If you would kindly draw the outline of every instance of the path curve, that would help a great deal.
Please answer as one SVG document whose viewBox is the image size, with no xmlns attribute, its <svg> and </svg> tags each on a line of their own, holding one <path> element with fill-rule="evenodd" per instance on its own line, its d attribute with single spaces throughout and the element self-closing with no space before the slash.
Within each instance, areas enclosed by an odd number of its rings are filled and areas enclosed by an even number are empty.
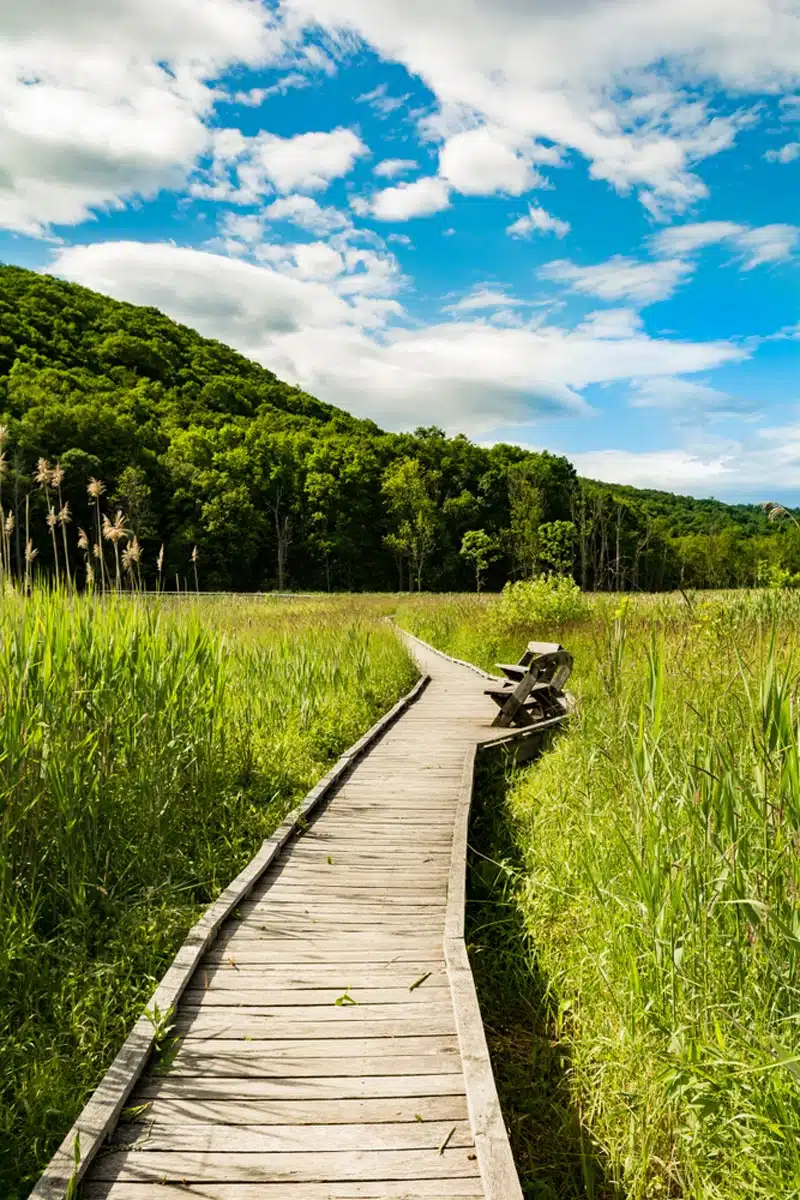
<svg viewBox="0 0 800 1200">
<path fill-rule="evenodd" d="M 301 835 L 292 839 L 205 953 L 177 1008 L 179 1047 L 166 1074 L 146 1071 L 127 1102 L 137 1119 L 122 1121 L 88 1170 L 80 1195 L 90 1200 L 329 1200 L 447 1197 L 463 1200 L 517 1200 L 521 1193 L 500 1111 L 463 936 L 466 837 L 476 746 L 510 733 L 489 727 L 496 710 L 479 675 L 410 637 L 406 642 L 431 682 L 347 775 Z"/>
</svg>

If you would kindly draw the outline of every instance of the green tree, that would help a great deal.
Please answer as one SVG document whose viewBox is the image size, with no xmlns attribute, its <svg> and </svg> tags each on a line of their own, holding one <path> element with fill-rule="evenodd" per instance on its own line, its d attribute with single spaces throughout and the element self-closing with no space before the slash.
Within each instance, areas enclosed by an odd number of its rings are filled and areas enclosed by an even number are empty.
<svg viewBox="0 0 800 1200">
<path fill-rule="evenodd" d="M 125 511 L 130 528 L 141 541 L 155 536 L 154 516 L 152 502 L 152 490 L 147 480 L 147 475 L 142 468 L 135 466 L 127 466 L 120 475 L 112 503 Z"/>
<path fill-rule="evenodd" d="M 396 527 L 385 539 L 390 547 L 408 559 L 417 590 L 421 592 L 424 566 L 434 547 L 439 523 L 438 509 L 435 497 L 436 476 L 425 472 L 417 458 L 403 458 L 389 467 L 383 476 L 382 491 Z"/>
<path fill-rule="evenodd" d="M 573 521 L 559 520 L 543 523 L 539 528 L 539 561 L 544 570 L 554 574 L 566 576 L 572 573 L 577 532 Z"/>
<path fill-rule="evenodd" d="M 497 548 L 492 538 L 483 529 L 467 531 L 463 537 L 460 552 L 462 556 L 472 564 L 476 580 L 476 593 L 480 593 L 484 575 L 491 562 L 495 560 L 498 554 Z"/>
<path fill-rule="evenodd" d="M 540 547 L 539 528 L 543 520 L 544 504 L 542 491 L 532 478 L 525 462 L 511 468 L 508 474 L 508 487 L 510 514 L 510 538 L 516 569 L 527 577 L 534 577 L 537 567 Z"/>
</svg>

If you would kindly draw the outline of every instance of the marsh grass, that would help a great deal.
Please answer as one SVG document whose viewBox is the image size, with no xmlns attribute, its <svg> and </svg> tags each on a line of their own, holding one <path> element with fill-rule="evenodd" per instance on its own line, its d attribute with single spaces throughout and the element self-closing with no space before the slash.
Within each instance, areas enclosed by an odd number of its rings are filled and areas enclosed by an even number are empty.
<svg viewBox="0 0 800 1200">
<path fill-rule="evenodd" d="M 593 598 L 590 616 L 574 625 L 509 630 L 492 641 L 484 610 L 464 601 L 421 601 L 404 607 L 399 620 L 449 651 L 491 667 L 495 660 L 518 655 L 526 637 L 558 638 L 574 652 L 577 666 L 570 686 L 579 699 L 578 715 L 541 761 L 509 780 L 501 815 L 518 879 L 509 896 L 518 926 L 515 971 L 526 970 L 559 1018 L 556 1033 L 570 1105 L 611 1189 L 634 1200 L 679 1196 L 713 1200 L 800 1196 L 800 717 L 798 713 L 800 604 L 794 592 L 763 592 L 635 598 Z M 531 1060 L 529 1093 L 546 1089 L 549 1068 Z M 522 1089 L 505 1089 L 513 1127 Z M 482 982 L 482 1004 L 493 985 L 491 976 Z"/>
<path fill-rule="evenodd" d="M 378 618 L 386 605 L 352 598 L 322 602 L 170 600 L 132 595 L 76 596 L 36 589 L 29 598 L 10 591 L 0 603 L 0 1196 L 24 1196 L 119 1047 L 193 920 L 248 860 L 273 828 L 342 751 L 410 687 L 417 672 L 395 636 Z"/>
<path fill-rule="evenodd" d="M 503 1103 L 504 1115 L 524 1194 L 539 1200 L 612 1200 L 618 1194 L 605 1177 L 605 1172 L 569 1084 L 569 1048 L 560 1031 L 565 1015 L 538 964 L 536 949 L 525 927 L 519 893 L 525 885 L 524 861 L 505 807 L 508 784 L 516 775 L 494 751 L 480 757 L 476 779 L 476 803 L 470 825 L 466 938 L 494 1072 Z"/>
</svg>

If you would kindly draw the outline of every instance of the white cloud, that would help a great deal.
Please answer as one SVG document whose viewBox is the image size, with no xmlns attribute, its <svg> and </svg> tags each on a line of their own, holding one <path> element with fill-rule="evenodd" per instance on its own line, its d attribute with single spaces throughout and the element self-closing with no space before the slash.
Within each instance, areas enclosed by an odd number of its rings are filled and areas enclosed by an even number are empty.
<svg viewBox="0 0 800 1200">
<path fill-rule="evenodd" d="M 379 85 L 369 92 L 356 97 L 356 103 L 366 103 L 380 118 L 385 118 L 403 106 L 409 98 L 408 94 L 399 97 L 391 96 L 388 89 L 388 84 L 384 83 Z"/>
<path fill-rule="evenodd" d="M 671 256 L 680 256 L 739 235 L 745 229 L 740 224 L 723 221 L 705 221 L 663 229 L 650 240 L 655 253 Z"/>
<path fill-rule="evenodd" d="M 372 307 L 375 297 L 390 298 L 405 282 L 396 259 L 383 245 L 378 251 L 353 244 L 362 235 L 352 227 L 334 234 L 328 241 L 294 242 L 270 241 L 265 224 L 259 216 L 228 213 L 221 224 L 221 237 L 211 241 L 205 246 L 207 251 L 240 258 L 247 255 L 291 278 L 324 281 L 340 296 L 352 297 L 354 301 L 368 298 Z M 399 312 L 398 306 L 393 302 L 388 311 Z"/>
<path fill-rule="evenodd" d="M 369 211 L 377 220 L 398 222 L 421 216 L 426 216 L 446 209 L 450 204 L 449 191 L 446 183 L 438 177 L 424 177 L 410 183 L 402 183 L 375 193 L 360 211 Z"/>
<path fill-rule="evenodd" d="M 749 230 L 736 238 L 736 245 L 740 249 L 743 269 L 749 270 L 763 264 L 783 261 L 790 258 L 797 244 L 799 231 L 797 227 L 783 224 L 774 224 Z"/>
<path fill-rule="evenodd" d="M 478 432 L 540 412 L 581 414 L 588 410 L 580 392 L 590 384 L 699 373 L 746 356 L 744 350 L 727 342 L 693 343 L 651 339 L 638 330 L 625 337 L 599 337 L 595 331 L 562 329 L 555 325 L 515 328 L 470 319 L 442 321 L 426 327 L 409 329 L 386 323 L 401 312 L 389 294 L 397 282 L 391 263 L 377 264 L 370 251 L 339 248 L 348 274 L 326 282 L 299 276 L 296 248 L 274 247 L 273 265 L 267 266 L 166 244 L 98 243 L 59 249 L 51 271 L 130 302 L 154 305 L 204 334 L 226 342 L 325 399 L 395 428 L 435 421 L 451 429 Z"/>
<path fill-rule="evenodd" d="M 734 397 L 719 389 L 692 379 L 683 379 L 670 376 L 665 376 L 642 381 L 634 381 L 631 390 L 631 406 L 638 408 L 655 408 L 686 412 L 695 417 L 699 414 L 713 413 L 726 415 L 751 411 L 753 406 Z"/>
<path fill-rule="evenodd" d="M 788 164 L 800 158 L 800 142 L 794 141 L 785 144 L 778 150 L 770 150 L 766 152 L 764 156 L 767 161 L 775 162 L 783 164 Z"/>
<path fill-rule="evenodd" d="M 511 146 L 521 146 L 526 138 L 544 139 L 584 155 L 593 176 L 621 189 L 638 188 L 653 213 L 682 209 L 707 193 L 693 169 L 698 162 L 729 147 L 752 114 L 715 112 L 714 99 L 723 92 L 745 97 L 792 89 L 800 74 L 800 27 L 794 3 L 771 0 L 676 0 L 672 3 L 637 3 L 630 0 L 471 0 L 461 5 L 414 0 L 285 0 L 281 8 L 296 20 L 361 37 L 391 61 L 401 62 L 437 95 L 441 112 L 440 129 L 457 133 L 478 121 L 502 131 Z"/>
<path fill-rule="evenodd" d="M 571 290 L 584 294 L 593 295 L 607 301 L 626 300 L 641 306 L 669 298 L 680 284 L 691 274 L 692 267 L 679 259 L 669 259 L 652 262 L 639 262 L 623 256 L 616 255 L 605 262 L 593 266 L 581 267 L 567 260 L 556 260 L 539 268 L 538 274 L 543 278 L 567 285 Z"/>
<path fill-rule="evenodd" d="M 500 308 L 521 307 L 523 302 L 508 295 L 504 292 L 495 290 L 484 286 L 476 289 L 454 304 L 445 308 L 446 312 L 468 312 L 490 310 Z"/>
<path fill-rule="evenodd" d="M 457 133 L 446 140 L 439 155 L 439 173 L 455 190 L 468 195 L 489 195 L 499 192 L 518 195 L 543 182 L 529 160 L 510 145 L 499 130 L 482 126 Z"/>
<path fill-rule="evenodd" d="M 755 500 L 783 500 L 792 494 L 797 495 L 800 478 L 800 425 L 761 428 L 745 441 L 690 436 L 682 448 L 641 451 L 606 449 L 569 454 L 579 473 L 590 478 L 673 491 L 685 491 L 698 496 L 727 495 L 740 499 L 748 494 Z"/>
<path fill-rule="evenodd" d="M 259 214 L 244 214 L 233 212 L 226 212 L 220 223 L 220 233 L 229 252 L 236 253 L 243 253 L 250 247 L 257 244 L 263 239 L 264 231 L 264 224 Z M 240 243 L 238 249 L 235 243 Z"/>
<path fill-rule="evenodd" d="M 374 169 L 374 174 L 381 177 L 392 178 L 409 170 L 416 169 L 418 165 L 415 160 L 405 159 L 387 159 L 377 164 Z"/>
<path fill-rule="evenodd" d="M 642 320 L 636 311 L 630 308 L 612 308 L 592 311 L 588 314 L 578 327 L 578 331 L 600 338 L 626 338 L 636 336 L 643 328 Z"/>
<path fill-rule="evenodd" d="M 737 258 L 743 269 L 748 270 L 765 263 L 784 261 L 790 257 L 798 241 L 798 227 L 784 224 L 774 224 L 750 229 L 744 225 L 722 221 L 711 221 L 684 225 L 662 230 L 650 240 L 656 254 L 675 255 L 687 254 L 713 244 L 724 243 L 739 252 Z"/>
<path fill-rule="evenodd" d="M 293 247 L 295 263 L 295 273 L 303 278 L 327 280 L 333 280 L 342 273 L 345 265 L 342 255 L 334 248 L 323 242 L 300 243 Z"/>
<path fill-rule="evenodd" d="M 237 129 L 225 128 L 214 131 L 212 162 L 204 181 L 193 186 L 194 195 L 242 204 L 253 204 L 266 194 L 325 190 L 332 181 L 348 174 L 359 157 L 369 154 L 369 150 L 352 130 L 341 127 L 328 132 L 312 132 L 284 138 L 264 131 L 248 138 Z"/>
<path fill-rule="evenodd" d="M 646 451 L 639 452 L 615 449 L 574 453 L 569 455 L 579 474 L 587 478 L 639 487 L 706 495 L 714 493 L 716 485 L 732 486 L 735 481 L 730 455 L 723 455 L 707 457 L 681 449 Z"/>
<path fill-rule="evenodd" d="M 570 224 L 563 220 L 550 214 L 539 206 L 530 204 L 527 214 L 523 215 L 506 228 L 506 232 L 513 237 L 528 237 L 534 232 L 553 233 L 559 238 L 563 238 L 570 230 Z"/>
<path fill-rule="evenodd" d="M 119 0 L 105 4 L 92 0 L 73 0 L 69 4 L 34 0 L 0 6 L 0 226 L 34 234 L 50 224 L 76 224 L 101 208 L 117 207 L 134 196 L 153 196 L 160 188 L 180 188 L 209 141 L 206 123 L 216 95 L 208 83 L 233 64 L 257 65 L 278 58 L 282 41 L 269 29 L 267 13 L 253 0 Z"/>
<path fill-rule="evenodd" d="M 290 194 L 275 200 L 263 210 L 263 218 L 269 222 L 286 222 L 319 235 L 350 227 L 350 222 L 347 216 L 334 207 L 321 207 L 313 197 L 297 194 Z"/>
<path fill-rule="evenodd" d="M 290 90 L 308 87 L 312 81 L 310 77 L 296 72 L 289 72 L 284 75 L 274 84 L 267 87 L 255 87 L 244 90 L 240 90 L 230 94 L 225 92 L 218 93 L 219 98 L 235 104 L 239 104 L 245 107 L 259 107 L 275 95 L 284 95 Z"/>
</svg>

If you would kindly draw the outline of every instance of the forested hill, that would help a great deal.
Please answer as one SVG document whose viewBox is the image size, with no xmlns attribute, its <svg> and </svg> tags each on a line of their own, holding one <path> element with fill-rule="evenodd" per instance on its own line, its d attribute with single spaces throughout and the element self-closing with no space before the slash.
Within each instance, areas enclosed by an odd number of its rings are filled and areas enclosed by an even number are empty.
<svg viewBox="0 0 800 1200">
<path fill-rule="evenodd" d="M 58 543 L 65 539 L 71 568 L 79 579 L 86 566 L 78 531 L 100 544 L 97 508 L 85 491 L 90 478 L 104 483 L 99 518 L 122 511 L 128 545 L 136 534 L 144 580 L 153 581 L 158 550 L 164 544 L 166 581 L 191 577 L 190 556 L 196 546 L 200 586 L 243 589 L 270 587 L 393 589 L 416 583 L 441 590 L 474 587 L 476 565 L 490 588 L 512 576 L 570 565 L 585 587 L 651 588 L 752 582 L 765 559 L 800 570 L 800 551 L 785 521 L 769 521 L 760 509 L 579 480 L 567 459 L 508 445 L 480 448 L 462 436 L 448 438 L 436 427 L 393 435 L 280 381 L 271 371 L 149 308 L 123 304 L 78 286 L 15 267 L 0 265 L 0 423 L 4 426 L 1 476 L 6 570 L 24 572 L 26 520 L 39 572 L 52 566 L 54 538 L 45 521 L 50 506 L 58 517 Z M 41 458 L 64 469 L 60 492 L 33 477 Z M 465 534 L 480 531 L 471 556 L 462 554 Z"/>
<path fill-rule="evenodd" d="M 646 489 L 585 479 L 583 483 L 588 487 L 604 491 L 635 507 L 649 520 L 662 522 L 665 529 L 673 536 L 683 536 L 693 534 L 717 533 L 725 529 L 734 529 L 746 534 L 759 534 L 769 532 L 770 526 L 763 509 L 757 504 L 730 504 L 711 498 L 698 498 L 652 489 Z"/>
</svg>

